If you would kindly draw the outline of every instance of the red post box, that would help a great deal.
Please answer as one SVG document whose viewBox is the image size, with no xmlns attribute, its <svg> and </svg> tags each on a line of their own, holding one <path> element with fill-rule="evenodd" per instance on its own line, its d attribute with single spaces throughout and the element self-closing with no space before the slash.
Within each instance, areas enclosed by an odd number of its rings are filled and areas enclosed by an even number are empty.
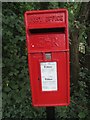
<svg viewBox="0 0 90 120">
<path fill-rule="evenodd" d="M 26 37 L 27 41 L 28 57 L 28 62 L 30 78 L 30 83 L 32 94 L 32 102 L 34 106 L 60 106 L 69 105 L 70 101 L 70 80 L 69 66 L 69 50 L 68 31 L 68 13 L 66 9 L 57 9 L 55 10 L 45 10 L 31 11 L 27 11 L 25 14 Z"/>
</svg>

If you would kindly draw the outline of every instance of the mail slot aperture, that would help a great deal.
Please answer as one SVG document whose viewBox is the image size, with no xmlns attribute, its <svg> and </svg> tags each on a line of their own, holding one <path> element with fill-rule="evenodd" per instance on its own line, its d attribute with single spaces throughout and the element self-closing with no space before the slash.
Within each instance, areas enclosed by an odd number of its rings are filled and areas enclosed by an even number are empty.
<svg viewBox="0 0 90 120">
<path fill-rule="evenodd" d="M 46 28 L 44 29 L 31 29 L 28 31 L 32 34 L 37 34 L 44 33 L 42 34 L 49 33 L 58 33 L 56 32 L 61 33 L 65 33 L 65 28 Z"/>
</svg>

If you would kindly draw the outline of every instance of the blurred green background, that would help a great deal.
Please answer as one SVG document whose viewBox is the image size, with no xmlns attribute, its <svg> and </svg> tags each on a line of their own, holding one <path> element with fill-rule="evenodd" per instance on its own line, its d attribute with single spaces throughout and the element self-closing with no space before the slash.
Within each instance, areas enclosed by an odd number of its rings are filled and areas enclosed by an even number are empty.
<svg viewBox="0 0 90 120">
<path fill-rule="evenodd" d="M 71 78 L 71 102 L 69 106 L 67 108 L 66 106 L 62 107 L 56 107 L 55 110 L 56 108 L 55 114 L 56 120 L 60 120 L 73 118 L 89 120 L 90 118 L 90 97 L 89 92 L 90 92 L 89 88 L 90 82 L 90 2 L 88 3 L 77 3 L 73 2 L 69 3 L 59 2 L 32 2 L 28 3 L 24 2 L 15 2 L 17 3 L 11 2 L 5 2 L 7 3 L 2 3 L 2 48 L 3 52 L 2 57 L 3 62 L 2 65 L 3 69 L 2 70 L 2 76 L 3 78 L 2 82 L 3 84 L 2 88 L 2 92 L 3 102 L 2 101 L 3 109 L 3 120 L 4 118 L 27 119 L 25 118 L 32 119 L 42 119 L 46 118 L 46 114 L 45 109 L 44 107 L 36 108 L 32 106 L 31 94 L 29 78 L 28 69 L 27 56 L 26 41 L 25 34 L 24 15 L 25 11 L 30 10 L 49 9 L 64 8 L 68 9 L 69 15 L 69 36 L 70 52 L 70 56 Z"/>
</svg>

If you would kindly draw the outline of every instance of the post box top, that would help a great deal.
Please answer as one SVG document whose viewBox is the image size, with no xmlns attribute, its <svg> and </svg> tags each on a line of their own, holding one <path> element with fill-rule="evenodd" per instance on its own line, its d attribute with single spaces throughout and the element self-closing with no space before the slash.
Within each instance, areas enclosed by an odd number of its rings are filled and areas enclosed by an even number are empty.
<svg viewBox="0 0 90 120">
<path fill-rule="evenodd" d="M 61 9 L 56 9 L 44 10 L 34 10 L 26 11 L 25 14 L 31 14 L 29 13 L 33 14 L 46 13 L 61 12 L 66 12 L 68 10 L 64 8 Z"/>
<path fill-rule="evenodd" d="M 55 28 L 62 27 L 66 27 L 68 23 L 68 13 L 66 9 L 56 9 L 52 10 L 44 10 L 30 11 L 26 11 L 25 14 L 25 20 L 26 26 L 28 29 L 32 29 L 45 28 Z"/>
</svg>

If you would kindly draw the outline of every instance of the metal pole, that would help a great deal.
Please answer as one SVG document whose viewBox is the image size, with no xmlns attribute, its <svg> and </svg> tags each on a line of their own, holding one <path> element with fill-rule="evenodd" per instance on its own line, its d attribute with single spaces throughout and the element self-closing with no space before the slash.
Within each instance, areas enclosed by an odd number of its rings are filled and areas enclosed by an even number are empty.
<svg viewBox="0 0 90 120">
<path fill-rule="evenodd" d="M 55 107 L 46 107 L 46 112 L 47 120 L 55 120 Z"/>
</svg>

